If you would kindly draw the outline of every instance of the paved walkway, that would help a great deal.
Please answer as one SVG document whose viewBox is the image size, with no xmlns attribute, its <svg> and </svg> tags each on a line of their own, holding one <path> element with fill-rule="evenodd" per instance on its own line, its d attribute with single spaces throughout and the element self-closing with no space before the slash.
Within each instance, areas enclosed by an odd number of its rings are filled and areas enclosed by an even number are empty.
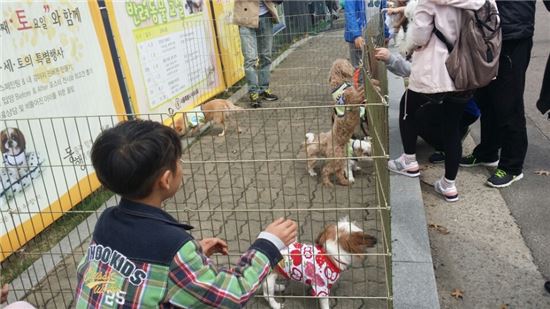
<svg viewBox="0 0 550 309">
<path fill-rule="evenodd" d="M 266 108 L 241 112 L 235 117 L 244 131 L 239 136 L 231 126 L 225 137 L 218 137 L 214 128 L 184 152 L 184 158 L 188 163 L 185 167 L 183 189 L 165 208 L 181 221 L 185 221 L 195 226 L 194 237 L 218 237 L 228 240 L 231 256 L 215 258 L 217 265 L 232 265 L 240 253 L 247 249 L 262 228 L 276 217 L 287 216 L 299 222 L 301 241 L 312 242 L 325 224 L 333 223 L 343 216 L 348 216 L 382 242 L 381 225 L 377 210 L 358 209 L 377 206 L 374 188 L 376 180 L 370 162 L 362 162 L 363 171 L 356 174 L 356 184 L 351 187 L 336 186 L 328 189 L 321 186 L 318 178 L 310 177 L 306 171 L 305 154 L 301 146 L 306 132 L 321 132 L 330 130 L 330 107 L 304 108 L 310 106 L 329 106 L 330 98 L 327 82 L 330 65 L 336 57 L 348 57 L 348 51 L 341 31 L 323 33 L 310 39 L 295 50 L 274 70 L 272 77 L 272 90 L 282 98 L 277 102 L 263 104 Z M 331 300 L 332 308 L 385 308 L 385 300 L 379 299 L 387 296 L 387 289 L 383 256 L 373 255 L 343 274 L 331 295 L 343 297 Z M 57 308 L 71 306 L 75 281 L 59 280 L 55 278 L 76 278 L 74 261 L 79 261 L 80 255 L 67 261 L 26 299 L 42 307 Z M 301 297 L 310 294 L 302 285 L 291 283 L 284 294 L 287 308 L 304 308 L 316 306 L 314 300 Z M 250 302 L 250 308 L 267 308 L 267 303 L 259 296 Z M 382 248 L 380 244 L 368 253 L 381 253 Z M 242 101 L 237 104 L 246 107 L 247 103 Z"/>
<path fill-rule="evenodd" d="M 543 73 L 550 48 L 550 35 L 546 25 L 549 14 L 539 0 L 537 7 L 534 42 L 527 78 L 526 90 L 524 95 L 529 145 L 524 167 L 524 179 L 505 189 L 494 189 L 483 184 L 493 170 L 481 167 L 459 169 L 457 185 L 462 200 L 453 204 L 446 203 L 434 193 L 432 183 L 443 174 L 443 166 L 426 163 L 429 150 L 425 148 L 419 149 L 419 157 L 424 168 L 422 189 L 428 223 L 443 225 L 450 233 L 445 235 L 431 229 L 429 233 L 438 288 L 442 308 L 506 308 L 501 306 L 506 304 L 510 308 L 550 308 L 550 296 L 543 288 L 544 280 L 550 279 L 550 244 L 549 240 L 550 226 L 550 203 L 548 197 L 550 177 L 534 174 L 538 170 L 550 170 L 549 154 L 550 146 L 550 122 L 535 109 L 535 103 L 539 96 Z M 464 291 L 464 300 L 456 300 L 449 295 L 455 287 Z M 470 154 L 476 142 L 468 137 L 464 144 L 464 154 Z M 474 139 L 479 142 L 477 123 L 472 132 Z"/>
</svg>

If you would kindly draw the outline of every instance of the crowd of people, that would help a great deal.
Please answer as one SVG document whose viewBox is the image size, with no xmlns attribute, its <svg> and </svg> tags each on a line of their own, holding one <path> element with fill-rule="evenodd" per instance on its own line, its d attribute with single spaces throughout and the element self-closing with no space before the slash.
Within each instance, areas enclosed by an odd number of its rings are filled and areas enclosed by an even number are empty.
<svg viewBox="0 0 550 309">
<path fill-rule="evenodd" d="M 446 64 L 450 52 L 446 43 L 435 33 L 440 31 L 452 46 L 457 41 L 461 28 L 462 9 L 476 10 L 485 4 L 486 0 L 460 1 L 403 1 L 409 9 L 408 24 L 406 28 L 405 52 L 410 58 L 410 62 L 398 53 L 391 53 L 385 48 L 377 48 L 375 57 L 388 65 L 388 69 L 398 75 L 410 77 L 408 87 L 401 100 L 399 122 L 404 152 L 400 157 L 389 161 L 388 168 L 393 172 L 412 177 L 419 177 L 420 171 L 416 155 L 416 138 L 420 136 L 435 148 L 436 152 L 429 157 L 431 163 L 445 162 L 445 175 L 434 183 L 435 191 L 449 202 L 458 200 L 458 192 L 455 181 L 459 167 L 489 166 L 497 167 L 487 181 L 488 186 L 499 188 L 505 187 L 523 178 L 523 165 L 528 145 L 524 107 L 525 74 L 529 63 L 533 39 L 535 19 L 535 1 L 490 1 L 497 7 L 502 37 L 497 76 L 485 86 L 475 89 L 457 89 Z M 469 128 L 479 117 L 481 122 L 481 141 L 470 155 L 463 156 L 461 144 Z M 547 68 L 537 108 L 544 114 L 549 110 L 548 86 L 550 73 Z M 406 8 L 389 8 L 388 14 L 404 13 Z M 351 26 L 345 33 L 352 33 L 356 30 Z M 545 5 L 550 11 L 550 2 L 544 1 Z"/>
</svg>

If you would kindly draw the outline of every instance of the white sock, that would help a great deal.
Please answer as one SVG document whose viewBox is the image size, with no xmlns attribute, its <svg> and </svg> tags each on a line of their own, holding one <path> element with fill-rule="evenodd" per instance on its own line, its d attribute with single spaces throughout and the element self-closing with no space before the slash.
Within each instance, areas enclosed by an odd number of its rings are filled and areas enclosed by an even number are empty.
<svg viewBox="0 0 550 309">
<path fill-rule="evenodd" d="M 443 177 L 441 183 L 441 185 L 443 189 L 447 189 L 455 185 L 455 180 L 448 180 L 447 178 Z"/>
<path fill-rule="evenodd" d="M 416 154 L 406 154 L 406 152 L 403 156 L 405 160 L 405 163 L 408 164 L 409 164 L 416 161 Z"/>
</svg>

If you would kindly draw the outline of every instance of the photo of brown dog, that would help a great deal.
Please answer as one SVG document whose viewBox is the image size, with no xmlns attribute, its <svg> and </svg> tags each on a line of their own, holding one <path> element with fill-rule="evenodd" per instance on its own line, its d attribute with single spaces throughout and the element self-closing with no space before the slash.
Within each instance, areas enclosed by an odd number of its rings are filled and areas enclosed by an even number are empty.
<svg viewBox="0 0 550 309">
<path fill-rule="evenodd" d="M 41 166 L 43 161 L 36 152 L 27 151 L 27 143 L 24 134 L 20 129 L 13 127 L 8 127 L 0 132 L 0 150 L 2 154 L 3 165 L 0 169 L 0 204 L 2 206 L 4 199 L 9 200 L 17 193 L 21 192 L 32 184 L 32 180 L 38 177 L 41 173 Z"/>
</svg>

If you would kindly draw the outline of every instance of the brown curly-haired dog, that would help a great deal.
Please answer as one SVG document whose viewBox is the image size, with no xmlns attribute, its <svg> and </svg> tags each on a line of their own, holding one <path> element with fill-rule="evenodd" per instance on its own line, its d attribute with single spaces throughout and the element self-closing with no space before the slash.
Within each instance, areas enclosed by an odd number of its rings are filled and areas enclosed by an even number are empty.
<svg viewBox="0 0 550 309">
<path fill-rule="evenodd" d="M 349 61 L 345 59 L 339 58 L 334 61 L 329 72 L 329 86 L 331 87 L 331 91 L 335 89 L 344 83 L 344 82 L 353 83 L 353 77 L 355 70 L 353 66 Z"/>
<path fill-rule="evenodd" d="M 344 173 L 347 166 L 346 152 L 348 143 L 355 129 L 359 124 L 360 116 L 359 106 L 346 106 L 353 104 L 360 104 L 364 102 L 364 92 L 362 88 L 357 89 L 353 86 L 349 86 L 343 90 L 342 95 L 343 100 L 338 100 L 345 111 L 344 115 L 335 118 L 332 129 L 328 132 L 324 132 L 315 136 L 313 139 L 306 140 L 304 144 L 306 151 L 306 157 L 313 159 L 308 161 L 308 170 L 312 176 L 317 175 L 312 171 L 317 157 L 322 156 L 330 158 L 340 158 L 328 160 L 323 167 L 321 171 L 322 185 L 329 186 L 333 185 L 330 179 L 330 175 L 335 174 L 339 184 L 346 186 L 350 184 Z M 339 88 L 343 84 L 347 83 L 351 85 L 353 76 L 354 69 L 349 61 L 342 59 L 337 59 L 332 65 L 329 76 L 329 84 L 332 90 Z"/>
</svg>

